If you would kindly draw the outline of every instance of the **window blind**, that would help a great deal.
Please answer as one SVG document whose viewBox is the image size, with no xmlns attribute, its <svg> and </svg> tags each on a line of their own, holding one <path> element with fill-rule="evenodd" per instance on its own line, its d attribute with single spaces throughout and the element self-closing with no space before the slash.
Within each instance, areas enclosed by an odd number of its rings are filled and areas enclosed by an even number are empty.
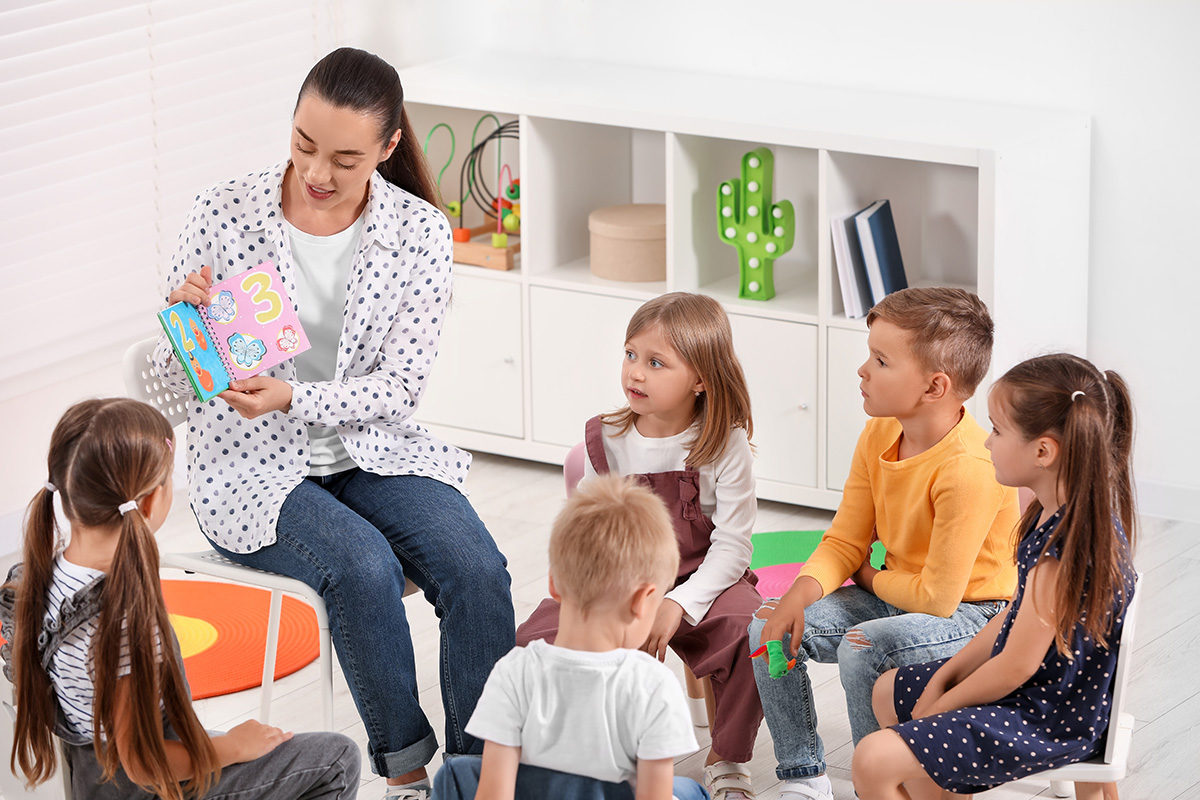
<svg viewBox="0 0 1200 800">
<path fill-rule="evenodd" d="M 336 45 L 337 0 L 208 0 L 9 0 L 0 11 L 0 160 L 0 392 L 0 401 L 51 385 L 84 368 L 111 363 L 115 371 L 127 344 L 158 332 L 154 314 L 163 304 L 157 286 L 160 265 L 172 258 L 179 230 L 197 194 L 212 184 L 267 167 L 287 158 L 291 113 L 301 81 L 316 59 Z"/>
</svg>

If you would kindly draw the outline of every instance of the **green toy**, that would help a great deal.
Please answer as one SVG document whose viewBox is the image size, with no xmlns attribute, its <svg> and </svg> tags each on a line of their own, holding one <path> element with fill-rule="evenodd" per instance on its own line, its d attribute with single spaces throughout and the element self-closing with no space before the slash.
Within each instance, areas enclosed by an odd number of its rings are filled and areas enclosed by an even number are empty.
<svg viewBox="0 0 1200 800">
<path fill-rule="evenodd" d="M 767 657 L 769 673 L 773 679 L 783 678 L 794 666 L 797 659 L 788 659 L 784 653 L 781 640 L 772 640 L 761 646 L 751 654 L 751 658 Z"/>
<path fill-rule="evenodd" d="M 739 297 L 745 299 L 768 300 L 775 296 L 773 277 L 773 261 L 792 248 L 795 231 L 794 209 L 789 200 L 772 204 L 773 172 L 773 154 L 768 148 L 760 147 L 744 155 L 741 164 L 741 179 L 732 179 L 719 185 L 717 199 L 719 239 L 738 250 L 740 278 Z"/>
</svg>

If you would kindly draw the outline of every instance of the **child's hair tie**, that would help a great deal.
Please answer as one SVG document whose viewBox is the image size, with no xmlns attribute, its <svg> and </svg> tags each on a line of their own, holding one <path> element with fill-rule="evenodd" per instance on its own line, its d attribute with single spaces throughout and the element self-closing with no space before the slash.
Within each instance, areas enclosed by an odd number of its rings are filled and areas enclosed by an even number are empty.
<svg viewBox="0 0 1200 800">
<path fill-rule="evenodd" d="M 1078 396 L 1086 396 L 1082 390 L 1077 390 L 1072 393 L 1071 397 L 1071 401 L 1074 402 Z"/>
<path fill-rule="evenodd" d="M 54 494 L 57 490 L 54 484 L 47 480 L 44 483 L 44 487 L 47 491 Z"/>
<path fill-rule="evenodd" d="M 122 517 L 123 517 L 129 512 L 137 509 L 137 502 L 133 500 L 130 500 L 118 506 L 118 509 Z"/>
</svg>

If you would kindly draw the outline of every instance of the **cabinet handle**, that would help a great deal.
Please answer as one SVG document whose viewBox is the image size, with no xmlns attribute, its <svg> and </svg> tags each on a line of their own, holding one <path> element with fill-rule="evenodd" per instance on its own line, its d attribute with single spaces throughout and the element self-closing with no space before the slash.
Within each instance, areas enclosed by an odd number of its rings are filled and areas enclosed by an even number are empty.
<svg viewBox="0 0 1200 800">
<path fill-rule="evenodd" d="M 808 410 L 810 404 L 806 403 L 801 403 L 799 406 L 800 410 Z"/>
<path fill-rule="evenodd" d="M 513 364 L 515 361 L 514 357 L 510 356 L 506 356 L 503 360 L 505 364 Z"/>
</svg>

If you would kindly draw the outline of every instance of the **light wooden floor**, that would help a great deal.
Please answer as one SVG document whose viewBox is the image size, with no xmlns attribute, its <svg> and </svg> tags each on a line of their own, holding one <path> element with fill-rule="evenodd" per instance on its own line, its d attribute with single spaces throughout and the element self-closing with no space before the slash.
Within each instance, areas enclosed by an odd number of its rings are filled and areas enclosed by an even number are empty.
<svg viewBox="0 0 1200 800">
<path fill-rule="evenodd" d="M 1136 559 L 1145 579 L 1131 687 L 1131 709 L 1137 720 L 1128 777 L 1119 786 L 1125 800 L 1200 798 L 1200 530 L 1200 525 L 1144 518 Z M 523 620 L 546 594 L 546 546 L 550 523 L 564 499 L 561 470 L 553 466 L 478 454 L 469 480 L 472 502 L 509 560 L 517 621 Z M 811 664 L 810 668 L 829 768 L 838 800 L 855 798 L 850 779 L 851 746 L 843 692 L 834 665 Z M 440 737 L 443 722 L 436 668 L 437 619 L 419 593 L 405 600 L 418 655 L 417 669 L 423 707 Z M 277 683 L 271 722 L 295 730 L 313 730 L 321 725 L 316 663 Z M 225 729 L 257 714 L 258 694 L 256 690 L 196 702 L 202 722 L 209 728 Z M 817 529 L 827 527 L 832 513 L 762 501 L 755 530 Z M 162 550 L 201 549 L 205 544 L 187 513 L 181 492 L 175 510 L 159 536 Z M 778 793 L 770 735 L 764 723 L 758 737 L 752 768 L 754 783 L 762 800 L 774 800 Z M 336 670 L 335 725 L 366 749 L 365 735 L 340 671 Z M 980 795 L 995 799 L 1052 796 L 1046 783 L 1028 781 Z M 708 732 L 696 729 L 702 751 L 679 761 L 676 773 L 700 779 Z M 364 760 L 362 798 L 381 797 L 384 783 L 373 775 Z"/>
</svg>

